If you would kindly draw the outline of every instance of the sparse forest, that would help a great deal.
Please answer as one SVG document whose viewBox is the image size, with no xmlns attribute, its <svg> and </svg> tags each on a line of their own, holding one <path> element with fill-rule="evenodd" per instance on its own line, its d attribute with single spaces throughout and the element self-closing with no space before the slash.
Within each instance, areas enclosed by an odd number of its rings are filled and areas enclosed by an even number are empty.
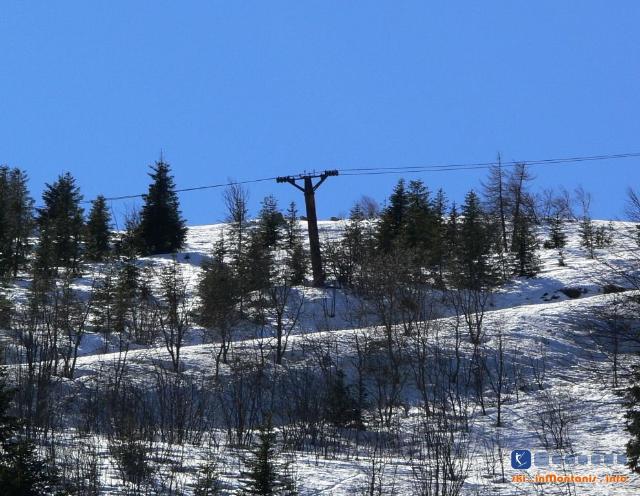
<svg viewBox="0 0 640 496">
<path fill-rule="evenodd" d="M 627 474 L 640 471 L 640 305 L 640 202 L 634 190 L 628 193 L 630 223 L 593 220 L 588 191 L 536 191 L 532 170 L 525 163 L 490 166 L 484 181 L 457 203 L 419 179 L 397 180 L 380 206 L 366 195 L 356 202 L 346 219 L 320 222 L 325 287 L 312 287 L 306 223 L 296 204 L 280 205 L 275 192 L 264 198 L 254 216 L 249 210 L 249 189 L 230 183 L 223 192 L 225 224 L 187 228 L 170 165 L 161 160 L 150 167 L 150 184 L 139 211 L 130 212 L 121 231 L 115 229 L 108 198 L 85 199 L 74 177 L 67 172 L 45 186 L 41 200 L 30 197 L 27 172 L 6 166 L 0 167 L 0 323 L 3 364 L 0 385 L 0 492 L 5 495 L 83 495 L 120 494 L 197 495 L 248 494 L 271 495 L 320 494 L 455 496 L 465 494 L 513 494 L 507 455 L 517 442 L 562 456 L 582 449 L 591 432 L 611 435 L 610 446 L 626 442 Z M 562 494 L 580 494 L 569 483 Z"/>
</svg>

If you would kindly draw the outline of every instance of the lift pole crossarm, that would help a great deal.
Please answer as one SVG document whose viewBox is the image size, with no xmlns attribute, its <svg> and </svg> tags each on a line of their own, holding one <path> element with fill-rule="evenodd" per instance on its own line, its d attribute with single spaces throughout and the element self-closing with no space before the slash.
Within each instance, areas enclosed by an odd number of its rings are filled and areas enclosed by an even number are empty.
<svg viewBox="0 0 640 496">
<path fill-rule="evenodd" d="M 327 177 L 333 176 L 337 176 L 339 171 L 335 170 L 327 170 L 319 176 L 320 180 L 313 188 L 314 191 L 318 189 L 321 184 L 327 179 Z"/>
<path fill-rule="evenodd" d="M 298 189 L 303 192 L 305 191 L 304 188 L 303 188 L 296 183 L 296 179 L 294 177 L 288 176 L 284 176 L 286 177 L 277 177 L 276 180 L 279 183 L 288 183 L 292 185 Z"/>
</svg>

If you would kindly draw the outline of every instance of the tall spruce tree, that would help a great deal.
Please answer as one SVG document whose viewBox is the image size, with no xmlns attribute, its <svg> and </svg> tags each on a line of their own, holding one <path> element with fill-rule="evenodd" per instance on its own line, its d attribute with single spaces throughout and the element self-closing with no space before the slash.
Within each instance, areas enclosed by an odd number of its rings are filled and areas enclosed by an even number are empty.
<svg viewBox="0 0 640 496">
<path fill-rule="evenodd" d="M 408 206 L 408 198 L 404 180 L 400 179 L 396 185 L 389 199 L 388 205 L 383 209 L 378 226 L 378 231 L 377 235 L 380 247 L 386 252 L 390 251 L 401 234 L 403 230 Z"/>
<path fill-rule="evenodd" d="M 108 254 L 110 249 L 109 243 L 110 239 L 110 227 L 111 218 L 107 208 L 105 196 L 99 195 L 92 203 L 85 231 L 85 248 L 86 258 L 91 261 L 100 262 L 104 260 Z"/>
<path fill-rule="evenodd" d="M 512 227 L 511 250 L 516 262 L 515 273 L 520 276 L 532 277 L 539 271 L 540 265 L 537 253 L 539 245 L 535 231 L 537 220 L 535 209 L 535 203 L 527 188 L 528 183 L 533 179 L 527 168 L 525 163 L 515 165 L 509 180 L 508 187 L 511 199 L 512 211 Z"/>
<path fill-rule="evenodd" d="M 406 195 L 407 201 L 406 210 L 403 217 L 402 224 L 402 236 L 403 246 L 414 250 L 419 259 L 423 261 L 427 258 L 427 254 L 430 250 L 434 235 L 435 225 L 430 196 L 430 192 L 421 180 L 413 180 L 409 182 Z"/>
<path fill-rule="evenodd" d="M 285 220 L 279 209 L 276 198 L 272 195 L 267 195 L 261 203 L 261 208 L 258 214 L 258 231 L 266 248 L 275 248 L 278 244 L 282 237 L 282 229 L 285 224 Z"/>
<path fill-rule="evenodd" d="M 38 209 L 37 225 L 39 233 L 39 240 L 36 261 L 36 269 L 46 274 L 56 273 L 59 268 L 71 269 L 74 273 L 78 271 L 81 253 L 81 241 L 83 229 L 83 209 L 79 206 L 82 199 L 79 188 L 71 174 L 67 172 L 59 177 L 57 181 L 52 184 L 47 184 L 42 196 L 44 206 Z"/>
<path fill-rule="evenodd" d="M 33 231 L 33 200 L 30 196 L 27 186 L 28 179 L 26 173 L 19 169 L 6 166 L 0 166 L 0 278 L 16 277 L 19 270 L 27 264 L 27 257 L 31 248 L 29 240 Z"/>
<path fill-rule="evenodd" d="M 547 247 L 557 249 L 563 249 L 566 245 L 566 240 L 567 236 L 563 228 L 563 219 L 559 215 L 555 215 L 549 219 L 549 225 L 550 229 L 549 234 L 549 239 L 546 243 Z"/>
<path fill-rule="evenodd" d="M 471 289 L 478 289 L 495 284 L 495 272 L 490 260 L 492 241 L 485 215 L 478 196 L 472 189 L 465 197 L 465 201 L 462 207 L 462 220 L 459 227 L 458 236 L 458 252 L 457 259 L 458 267 L 453 272 L 458 286 Z"/>
<path fill-rule="evenodd" d="M 144 197 L 145 204 L 142 209 L 139 230 L 140 242 L 144 255 L 150 255 L 168 253 L 174 253 L 183 247 L 186 237 L 187 230 L 179 208 L 179 203 L 175 188 L 175 184 L 169 165 L 162 158 L 151 167 L 149 175 L 152 180 L 147 193 Z"/>
<path fill-rule="evenodd" d="M 287 267 L 288 278 L 294 286 L 303 283 L 305 278 L 307 261 L 307 255 L 304 247 L 302 231 L 300 226 L 298 213 L 295 202 L 291 202 L 285 214 L 285 236 L 284 240 L 286 255 L 285 263 Z"/>
<path fill-rule="evenodd" d="M 440 287 L 444 286 L 444 274 L 446 269 L 447 247 L 447 224 L 446 220 L 447 208 L 447 199 L 443 190 L 439 188 L 433 203 L 433 228 L 432 237 L 429 255 L 429 261 L 434 273 L 436 285 Z"/>
</svg>

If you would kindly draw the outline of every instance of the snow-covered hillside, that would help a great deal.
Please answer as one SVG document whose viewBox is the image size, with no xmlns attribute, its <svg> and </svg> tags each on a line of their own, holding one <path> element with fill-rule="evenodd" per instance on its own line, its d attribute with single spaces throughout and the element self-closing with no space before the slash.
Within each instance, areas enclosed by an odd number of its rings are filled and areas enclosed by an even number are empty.
<svg viewBox="0 0 640 496">
<path fill-rule="evenodd" d="M 491 295 L 483 319 L 484 334 L 480 346 L 490 367 L 498 368 L 503 359 L 504 388 L 499 397 L 497 384 L 486 384 L 485 412 L 471 400 L 461 407 L 468 409 L 468 430 L 460 452 L 467 466 L 462 493 L 466 495 L 514 494 L 640 495 L 640 481 L 615 456 L 624 454 L 627 440 L 622 393 L 638 345 L 626 336 L 620 341 L 615 358 L 620 379 L 616 388 L 612 382 L 613 357 L 608 341 L 604 343 L 598 330 L 598 314 L 615 306 L 623 294 L 611 290 L 631 290 L 624 276 L 635 269 L 627 253 L 633 248 L 625 234 L 633 226 L 614 222 L 616 233 L 612 246 L 598 251 L 596 259 L 589 259 L 580 244 L 576 224 L 567 225 L 568 245 L 563 252 L 564 266 L 559 265 L 557 250 L 540 249 L 542 269 L 536 278 L 514 280 Z M 415 364 L 407 367 L 406 384 L 392 418 L 393 448 L 367 444 L 367 437 L 377 429 L 374 404 L 368 429 L 349 433 L 352 448 L 288 450 L 301 495 L 379 494 L 368 489 L 381 490 L 380 494 L 414 494 L 418 455 L 406 448 L 420 421 L 421 398 L 419 389 L 413 385 Z M 345 372 L 349 383 L 356 382 L 362 342 L 376 343 L 385 338 L 385 328 L 356 296 L 340 289 L 296 287 L 294 301 L 301 303 L 301 313 L 289 337 L 285 354 L 286 367 L 269 365 L 269 374 L 282 374 L 322 364 L 319 353 Z M 124 370 L 136 385 L 156 384 L 163 364 L 171 363 L 167 348 L 161 341 L 152 346 L 136 346 L 124 353 L 117 349 L 115 341 L 107 343 L 100 334 L 85 334 L 73 379 L 60 379 L 58 412 L 65 418 L 85 419 L 86 393 L 100 389 L 105 371 Z M 196 470 L 213 450 L 218 460 L 218 471 L 228 493 L 238 486 L 244 450 L 229 443 L 222 419 L 215 428 L 219 434 L 213 448 L 207 443 L 208 435 L 179 444 L 158 443 L 154 460 L 174 460 L 180 467 L 171 483 L 186 494 L 192 494 Z M 194 325 L 180 354 L 184 375 L 192 381 L 214 389 L 234 374 L 233 364 L 215 364 L 220 345 Z M 469 358 L 475 350 L 464 334 L 464 322 L 433 292 L 433 321 L 415 324 L 423 333 L 425 350 L 449 350 Z M 225 229 L 224 225 L 190 227 L 186 247 L 177 257 L 193 293 L 200 274 L 200 267 Z M 243 322 L 235 332 L 231 352 L 239 362 L 270 354 L 274 344 L 273 327 Z M 124 491 L 105 435 L 84 436 L 72 429 L 68 433 L 68 446 L 91 441 L 100 455 L 98 469 L 105 493 L 120 494 Z M 512 475 L 558 474 L 597 475 L 601 483 L 536 484 L 512 481 Z M 564 457 L 546 468 L 537 464 L 527 471 L 512 469 L 510 456 L 515 448 Z M 345 226 L 343 221 L 320 223 L 322 239 L 337 239 Z M 172 261 L 170 257 L 149 257 L 139 263 L 156 267 L 159 274 Z M 614 455 L 613 463 L 594 465 L 591 459 L 581 466 L 582 455 Z M 97 266 L 76 285 L 88 291 L 101 268 Z M 563 436 L 561 448 L 544 447 L 543 437 Z M 625 483 L 602 483 L 606 474 L 629 476 Z M 397 331 L 407 348 L 418 346 L 414 336 Z M 497 427 L 498 399 L 501 407 L 501 425 Z M 170 477 L 158 469 L 155 478 Z M 276 425 L 286 436 L 286 425 Z M 22 290 L 17 287 L 15 295 L 19 301 Z M 392 387 L 380 381 L 379 387 Z M 337 437 L 335 443 L 348 442 Z"/>
</svg>

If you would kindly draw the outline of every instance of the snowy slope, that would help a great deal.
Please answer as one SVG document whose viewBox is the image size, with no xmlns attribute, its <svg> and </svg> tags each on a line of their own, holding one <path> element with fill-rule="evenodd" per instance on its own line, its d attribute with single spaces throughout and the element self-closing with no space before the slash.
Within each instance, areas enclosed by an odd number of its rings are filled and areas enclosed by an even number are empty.
<svg viewBox="0 0 640 496">
<path fill-rule="evenodd" d="M 620 234 L 611 247 L 597 252 L 597 260 L 588 259 L 580 245 L 576 225 L 569 225 L 569 246 L 564 251 L 565 266 L 559 266 L 557 251 L 541 249 L 542 271 L 535 279 L 516 279 L 495 293 L 485 319 L 488 349 L 497 346 L 498 333 L 502 334 L 506 357 L 527 371 L 534 365 L 541 376 L 523 378 L 523 387 L 506 395 L 502 413 L 504 425 L 496 428 L 496 403 L 490 399 L 486 415 L 473 411 L 471 429 L 472 447 L 471 468 L 462 494 L 585 494 L 640 494 L 640 478 L 634 475 L 624 484 L 533 485 L 510 482 L 511 476 L 520 472 L 510 468 L 511 449 L 545 451 L 535 433 L 536 420 L 552 398 L 564 404 L 573 413 L 570 429 L 571 447 L 562 454 L 623 453 L 627 438 L 621 389 L 613 390 L 609 384 L 611 361 L 594 343 L 588 321 L 594 310 L 609 305 L 615 295 L 603 294 L 603 285 L 613 283 L 625 287 L 624 271 L 632 267 L 625 254 L 630 242 Z M 287 357 L 292 363 L 304 360 L 302 350 L 315 340 L 331 340 L 344 363 L 353 362 L 355 335 L 382 333 L 377 327 L 355 328 L 345 314 L 354 297 L 343 292 L 300 287 L 296 289 L 304 299 L 301 319 L 289 342 Z M 351 495 L 372 475 L 369 457 L 316 457 L 300 453 L 295 459 L 301 494 Z M 108 368 L 121 357 L 119 353 L 104 353 L 100 336 L 88 335 L 82 345 L 75 378 L 67 386 L 71 392 L 78 392 L 104 368 Z M 224 225 L 190 227 L 186 247 L 177 259 L 184 267 L 192 286 L 197 282 L 200 264 L 209 254 L 213 244 L 223 233 Z M 212 374 L 217 344 L 201 344 L 200 331 L 195 328 L 181 354 L 187 373 Z M 382 470 L 387 481 L 393 481 L 387 493 L 411 494 L 411 467 L 405 458 L 389 458 Z M 127 355 L 129 366 L 142 381 L 157 362 L 169 359 L 166 349 L 160 346 L 129 351 Z M 259 349 L 270 349 L 274 339 L 268 335 L 257 335 L 249 329 L 233 344 L 234 354 L 254 354 Z M 585 467 L 555 467 L 554 471 L 581 474 L 630 474 L 622 465 L 597 467 L 589 465 Z M 222 470 L 223 479 L 233 487 L 239 466 L 232 450 L 226 450 Z M 434 325 L 441 329 L 444 341 L 451 338 L 456 319 L 444 309 Z M 504 462 L 507 482 L 500 482 L 487 467 L 498 463 L 493 459 L 496 439 L 501 447 L 498 455 Z M 322 222 L 320 227 L 324 239 L 338 237 L 343 228 L 344 222 Z M 102 442 L 104 456 L 103 479 L 111 479 L 113 494 L 118 493 L 114 472 Z M 630 352 L 638 351 L 632 343 L 624 343 L 625 374 L 634 359 Z M 410 405 L 403 421 L 408 428 L 415 419 L 416 406 Z M 166 257 L 152 257 L 143 262 L 161 267 L 171 260 Z M 561 291 L 565 288 L 580 288 L 580 296 L 572 300 Z M 202 451 L 192 445 L 189 458 L 195 467 Z M 615 222 L 616 230 L 625 232 L 632 226 Z M 622 275 L 611 277 L 610 265 L 619 268 Z M 336 306 L 335 316 L 328 316 L 327 306 Z M 79 284 L 87 286 L 92 282 L 89 275 Z M 223 365 L 221 375 L 228 373 Z"/>
</svg>

